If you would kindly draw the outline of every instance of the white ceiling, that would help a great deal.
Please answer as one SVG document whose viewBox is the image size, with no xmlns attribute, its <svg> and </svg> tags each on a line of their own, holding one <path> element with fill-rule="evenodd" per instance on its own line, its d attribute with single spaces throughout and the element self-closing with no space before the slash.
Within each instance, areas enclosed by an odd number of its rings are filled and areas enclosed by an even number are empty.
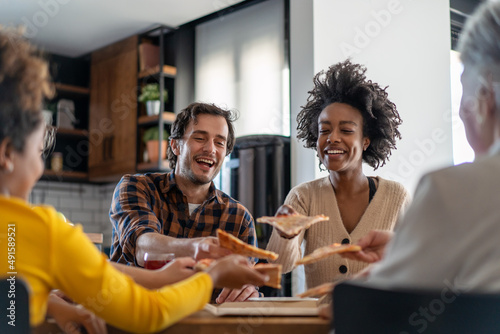
<svg viewBox="0 0 500 334">
<path fill-rule="evenodd" d="M 115 0 L 0 0 L 0 25 L 26 25 L 26 36 L 46 51 L 72 57 L 80 56 L 127 37 L 147 30 L 160 24 L 175 27 L 191 21 L 235 4 L 243 0 Z"/>
</svg>

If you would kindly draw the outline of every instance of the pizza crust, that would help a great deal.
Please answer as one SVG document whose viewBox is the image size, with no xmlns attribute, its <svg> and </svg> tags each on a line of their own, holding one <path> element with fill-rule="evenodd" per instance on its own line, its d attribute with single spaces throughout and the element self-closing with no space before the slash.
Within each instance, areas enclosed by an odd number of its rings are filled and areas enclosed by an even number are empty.
<svg viewBox="0 0 500 334">
<path fill-rule="evenodd" d="M 276 260 L 279 255 L 273 252 L 264 250 L 253 246 L 246 243 L 232 235 L 220 229 L 217 229 L 217 235 L 219 242 L 219 246 L 231 250 L 235 254 L 239 254 L 245 256 L 258 258 L 263 259 Z"/>
<path fill-rule="evenodd" d="M 331 293 L 336 283 L 330 282 L 329 283 L 325 283 L 307 290 L 303 293 L 296 295 L 301 298 L 312 297 L 320 297 L 327 294 Z"/>
<path fill-rule="evenodd" d="M 269 224 L 281 231 L 285 234 L 289 236 L 294 236 L 299 234 L 303 230 L 309 229 L 312 225 L 322 221 L 328 221 L 330 218 L 324 215 L 308 216 L 297 214 L 292 214 L 290 215 L 264 216 L 256 219 L 258 223 L 264 223 Z"/>
<path fill-rule="evenodd" d="M 265 285 L 273 288 L 280 289 L 281 289 L 282 268 L 282 264 L 271 264 L 259 263 L 254 266 L 254 269 L 261 273 L 269 276 L 269 281 L 265 283 Z"/>
<path fill-rule="evenodd" d="M 202 271 L 206 271 L 211 264 L 215 261 L 216 261 L 215 259 L 207 258 L 206 258 L 198 261 L 193 268 L 196 272 Z"/>
<path fill-rule="evenodd" d="M 334 244 L 316 249 L 311 253 L 296 262 L 295 265 L 308 264 L 316 262 L 333 255 L 346 252 L 356 252 L 361 250 L 361 246 L 349 244 L 344 244 L 334 243 Z"/>
</svg>

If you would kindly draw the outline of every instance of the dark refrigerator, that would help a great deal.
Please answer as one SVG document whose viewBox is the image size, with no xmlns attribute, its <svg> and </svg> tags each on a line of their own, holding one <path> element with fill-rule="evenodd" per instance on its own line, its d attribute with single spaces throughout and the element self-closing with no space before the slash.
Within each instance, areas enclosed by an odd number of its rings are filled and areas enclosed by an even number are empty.
<svg viewBox="0 0 500 334">
<path fill-rule="evenodd" d="M 275 135 L 251 135 L 237 138 L 234 148 L 226 165 L 225 172 L 230 174 L 223 177 L 229 182 L 228 193 L 243 204 L 250 212 L 255 219 L 262 216 L 272 216 L 284 201 L 290 189 L 290 137 Z M 284 274 L 282 280 L 282 290 L 265 287 L 261 289 L 265 296 L 291 296 L 291 274 Z M 272 232 L 272 226 L 265 224 L 256 223 L 256 230 L 259 247 L 265 248 Z"/>
</svg>

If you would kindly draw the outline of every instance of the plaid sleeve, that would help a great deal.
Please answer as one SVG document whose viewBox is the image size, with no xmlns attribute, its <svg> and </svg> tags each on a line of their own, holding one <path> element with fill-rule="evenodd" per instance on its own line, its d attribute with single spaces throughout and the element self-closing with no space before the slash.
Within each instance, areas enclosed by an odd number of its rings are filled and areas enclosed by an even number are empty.
<svg viewBox="0 0 500 334">
<path fill-rule="evenodd" d="M 238 202 L 229 201 L 228 208 L 224 214 L 221 218 L 221 222 L 225 222 L 221 226 L 225 231 L 234 235 L 243 241 L 254 246 L 257 246 L 257 241 L 254 222 L 253 218 L 247 209 L 243 205 Z"/>
<path fill-rule="evenodd" d="M 240 228 L 240 239 L 241 239 L 247 242 L 247 243 L 256 247 L 258 246 L 257 241 L 255 226 L 254 220 L 250 213 L 245 209 L 244 208 L 244 213 L 242 222 Z"/>
<path fill-rule="evenodd" d="M 125 175 L 116 186 L 110 210 L 110 217 L 113 227 L 113 233 L 118 239 L 118 245 L 111 254 L 111 258 L 117 260 L 113 253 L 121 250 L 120 261 L 137 266 L 135 258 L 136 241 L 139 236 L 144 233 L 154 232 L 161 233 L 162 229 L 162 224 L 157 218 L 153 211 L 150 203 L 154 203 L 154 195 L 150 188 L 155 185 L 149 184 L 145 178 L 132 175 Z"/>
</svg>

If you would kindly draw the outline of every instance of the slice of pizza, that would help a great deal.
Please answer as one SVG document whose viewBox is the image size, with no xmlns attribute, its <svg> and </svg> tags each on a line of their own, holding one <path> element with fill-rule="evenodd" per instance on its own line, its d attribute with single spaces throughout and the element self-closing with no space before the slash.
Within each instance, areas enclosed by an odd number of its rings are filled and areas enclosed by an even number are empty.
<svg viewBox="0 0 500 334">
<path fill-rule="evenodd" d="M 193 268 L 196 272 L 203 271 L 205 271 L 215 260 L 216 259 L 206 258 L 198 261 Z"/>
<path fill-rule="evenodd" d="M 303 293 L 296 295 L 301 298 L 312 297 L 319 297 L 327 294 L 333 291 L 333 287 L 337 284 L 332 282 L 328 282 L 312 288 L 307 290 Z"/>
<path fill-rule="evenodd" d="M 234 236 L 220 229 L 217 229 L 217 236 L 219 241 L 219 245 L 224 248 L 231 250 L 233 253 L 238 254 L 245 256 L 258 258 L 265 259 L 276 260 L 279 255 L 273 252 L 267 251 L 253 246 L 246 243 Z"/>
<path fill-rule="evenodd" d="M 259 263 L 254 266 L 254 269 L 263 274 L 265 274 L 269 276 L 269 281 L 264 285 L 274 288 L 281 289 L 282 268 L 282 264 L 273 264 Z"/>
<path fill-rule="evenodd" d="M 295 263 L 295 265 L 308 264 L 313 263 L 338 253 L 351 252 L 356 252 L 361 250 L 361 246 L 349 244 L 344 244 L 334 243 L 334 244 L 319 248 L 315 250 Z"/>
<path fill-rule="evenodd" d="M 268 216 L 264 216 L 257 219 L 257 222 L 269 224 L 273 226 L 282 232 L 286 235 L 292 237 L 299 234 L 303 230 L 307 229 L 316 223 L 323 221 L 328 221 L 330 218 L 324 215 L 308 216 L 302 215 L 297 213 L 297 214 L 286 215 Z"/>
</svg>

